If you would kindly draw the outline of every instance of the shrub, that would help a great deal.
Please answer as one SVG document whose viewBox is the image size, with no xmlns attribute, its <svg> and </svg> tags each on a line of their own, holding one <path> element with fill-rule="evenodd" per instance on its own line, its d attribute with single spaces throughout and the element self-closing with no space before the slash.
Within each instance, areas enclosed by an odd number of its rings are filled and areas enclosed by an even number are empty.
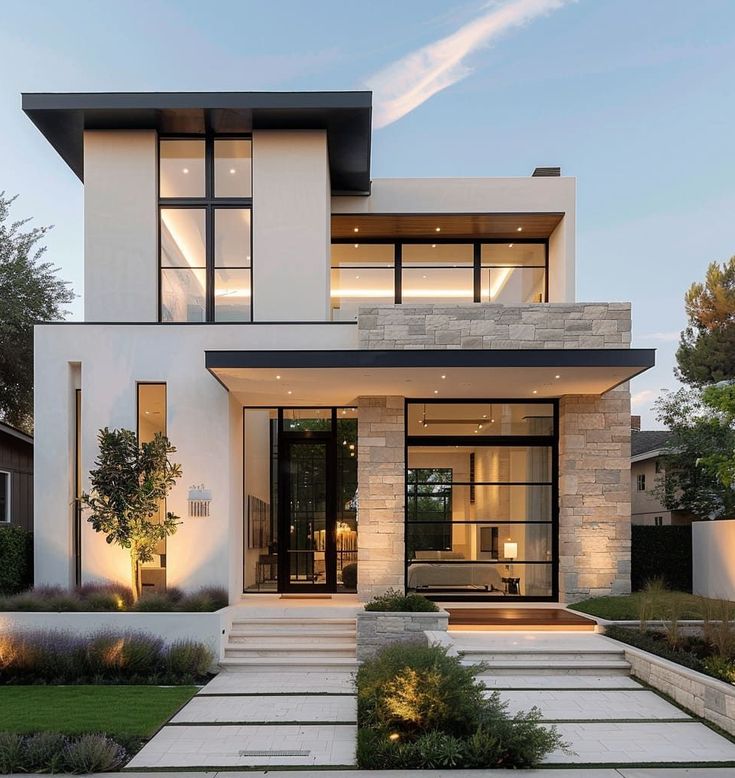
<svg viewBox="0 0 735 778">
<path fill-rule="evenodd" d="M 32 533 L 20 527 L 12 525 L 0 528 L 0 594 L 13 594 L 24 590 L 32 584 L 33 572 L 33 537 Z"/>
<path fill-rule="evenodd" d="M 176 601 L 169 596 L 167 592 L 144 592 L 135 604 L 132 610 L 143 612 L 168 612 L 176 610 Z"/>
<path fill-rule="evenodd" d="M 390 589 L 380 595 L 375 595 L 365 606 L 365 611 L 392 612 L 435 612 L 439 611 L 439 607 L 433 602 L 421 595 L 417 594 L 406 594 L 394 589 Z"/>
<path fill-rule="evenodd" d="M 657 577 L 663 579 L 669 588 L 685 592 L 692 592 L 692 557 L 691 526 L 665 526 L 661 527 L 638 525 L 633 525 L 631 544 L 631 579 L 633 591 L 640 591 L 647 582 Z"/>
<path fill-rule="evenodd" d="M 185 677 L 190 676 L 195 678 L 205 676 L 214 662 L 213 652 L 203 644 L 191 641 L 177 641 L 169 646 L 167 656 L 167 668 L 170 675 L 177 677 Z"/>
<path fill-rule="evenodd" d="M 714 655 L 703 659 L 703 671 L 714 677 L 729 683 L 735 682 L 735 664 L 728 658 L 718 655 Z"/>
<path fill-rule="evenodd" d="M 86 637 L 58 631 L 35 631 L 0 636 L 0 683 L 96 683 L 105 682 L 128 683 L 188 683 L 205 677 L 213 660 L 209 648 L 199 643 L 184 641 L 166 646 L 159 637 L 145 633 L 123 633 L 101 632 Z"/>
<path fill-rule="evenodd" d="M 120 745 L 112 739 L 102 734 L 88 734 L 68 743 L 64 753 L 64 764 L 66 771 L 77 774 L 84 773 L 107 772 L 115 769 L 125 762 L 127 755 Z"/>
<path fill-rule="evenodd" d="M 342 578 L 343 584 L 346 589 L 356 589 L 357 585 L 358 566 L 355 561 L 344 566 L 342 570 Z"/>
<path fill-rule="evenodd" d="M 68 739 L 60 733 L 54 732 L 39 732 L 25 738 L 23 749 L 23 769 L 30 772 L 49 772 L 53 773 L 62 771 L 64 766 L 64 753 L 68 743 Z"/>
<path fill-rule="evenodd" d="M 537 765 L 545 755 L 556 748 L 567 749 L 555 728 L 540 727 L 538 710 L 509 717 L 497 693 L 486 696 L 484 688 L 474 677 L 484 666 L 464 667 L 458 658 L 448 656 L 444 648 L 397 644 L 383 649 L 376 657 L 363 663 L 357 673 L 358 723 L 357 761 L 362 769 L 429 769 L 509 767 L 527 767 Z"/>
<path fill-rule="evenodd" d="M 19 734 L 4 732 L 0 732 L 0 773 L 6 774 L 20 772 L 23 768 L 23 739 Z"/>
<path fill-rule="evenodd" d="M 183 595 L 177 603 L 176 609 L 185 612 L 212 612 L 225 607 L 229 604 L 229 597 L 228 593 L 224 588 L 218 587 L 203 587 L 197 592 L 189 594 Z"/>
</svg>

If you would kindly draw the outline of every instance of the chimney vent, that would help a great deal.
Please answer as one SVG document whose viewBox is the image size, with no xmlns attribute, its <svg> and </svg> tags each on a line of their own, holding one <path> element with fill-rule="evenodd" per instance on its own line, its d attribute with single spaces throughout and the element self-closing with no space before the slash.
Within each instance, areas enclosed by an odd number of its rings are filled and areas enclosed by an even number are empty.
<svg viewBox="0 0 735 778">
<path fill-rule="evenodd" d="M 561 167 L 536 167 L 532 174 L 533 177 L 561 177 Z"/>
<path fill-rule="evenodd" d="M 636 431 L 641 431 L 641 415 L 631 415 L 631 430 Z"/>
</svg>

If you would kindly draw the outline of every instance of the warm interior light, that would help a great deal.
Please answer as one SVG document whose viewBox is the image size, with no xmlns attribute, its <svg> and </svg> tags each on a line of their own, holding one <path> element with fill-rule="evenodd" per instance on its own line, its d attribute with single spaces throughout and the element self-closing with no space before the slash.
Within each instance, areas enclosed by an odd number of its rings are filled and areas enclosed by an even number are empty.
<svg viewBox="0 0 735 778">
<path fill-rule="evenodd" d="M 354 248 L 357 249 L 359 248 L 359 244 L 354 244 Z"/>
<path fill-rule="evenodd" d="M 279 380 L 281 379 L 281 375 L 276 375 L 276 379 Z"/>
<path fill-rule="evenodd" d="M 358 227 L 354 227 L 353 230 L 353 232 L 357 233 L 359 232 L 359 228 Z"/>
<path fill-rule="evenodd" d="M 560 375 L 555 375 L 555 379 L 560 379 Z"/>
<path fill-rule="evenodd" d="M 508 559 L 515 559 L 517 556 L 518 548 L 518 544 L 515 542 L 504 542 L 504 557 Z"/>
<path fill-rule="evenodd" d="M 442 375 L 441 377 L 442 379 L 446 379 L 446 375 Z"/>
<path fill-rule="evenodd" d="M 436 227 L 435 230 L 436 232 L 440 232 L 441 230 L 441 228 L 440 227 Z"/>
<path fill-rule="evenodd" d="M 229 170 L 230 174 L 234 174 L 236 173 L 236 169 L 234 168 L 232 168 Z"/>
<path fill-rule="evenodd" d="M 439 392 L 439 391 L 435 389 L 434 392 L 434 394 L 438 394 Z"/>
<path fill-rule="evenodd" d="M 188 174 L 189 173 L 189 169 L 187 168 L 183 168 L 182 171 L 184 174 Z"/>
<path fill-rule="evenodd" d="M 292 393 L 291 389 L 290 391 L 289 389 L 287 392 L 288 395 L 291 395 Z"/>
<path fill-rule="evenodd" d="M 511 244 L 508 244 L 508 248 L 513 248 L 514 244 L 513 243 L 509 243 Z"/>
<path fill-rule="evenodd" d="M 532 390 L 532 394 L 537 394 L 537 390 L 533 389 L 535 390 Z"/>
<path fill-rule="evenodd" d="M 519 226 L 517 229 L 517 232 L 521 232 L 523 228 Z"/>
<path fill-rule="evenodd" d="M 437 245 L 438 244 L 432 244 L 432 249 L 435 249 Z"/>
</svg>

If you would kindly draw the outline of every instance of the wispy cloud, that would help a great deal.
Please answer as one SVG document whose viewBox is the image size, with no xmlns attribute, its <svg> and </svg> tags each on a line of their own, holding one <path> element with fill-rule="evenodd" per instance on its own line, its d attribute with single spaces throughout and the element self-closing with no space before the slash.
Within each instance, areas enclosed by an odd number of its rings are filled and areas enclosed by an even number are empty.
<svg viewBox="0 0 735 778">
<path fill-rule="evenodd" d="M 572 0 L 512 0 L 501 5 L 493 3 L 491 9 L 472 21 L 459 28 L 455 33 L 425 46 L 407 55 L 374 74 L 365 82 L 374 94 L 374 126 L 378 128 L 386 126 L 403 117 L 440 91 L 449 87 L 468 76 L 473 70 L 465 64 L 466 58 L 480 48 L 487 45 L 510 29 L 524 25 L 537 17 L 555 11 Z"/>
<path fill-rule="evenodd" d="M 646 333 L 636 336 L 636 341 L 642 341 L 677 342 L 680 338 L 681 332 L 677 330 L 675 331 L 670 331 Z"/>
<path fill-rule="evenodd" d="M 644 389 L 631 395 L 631 405 L 633 409 L 638 409 L 648 407 L 651 403 L 659 394 L 659 392 L 651 389 Z"/>
</svg>

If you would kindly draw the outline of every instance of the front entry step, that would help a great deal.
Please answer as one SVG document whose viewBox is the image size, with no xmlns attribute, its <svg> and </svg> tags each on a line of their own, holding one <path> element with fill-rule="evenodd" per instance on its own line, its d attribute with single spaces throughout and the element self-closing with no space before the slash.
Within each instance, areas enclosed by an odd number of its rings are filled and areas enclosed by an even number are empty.
<svg viewBox="0 0 735 778">
<path fill-rule="evenodd" d="M 297 617 L 264 617 L 252 618 L 241 616 L 234 617 L 224 650 L 224 658 L 220 663 L 223 670 L 231 671 L 250 672 L 261 670 L 272 672 L 298 670 L 351 672 L 357 669 L 356 650 L 356 618 L 312 617 L 305 615 Z"/>
</svg>

